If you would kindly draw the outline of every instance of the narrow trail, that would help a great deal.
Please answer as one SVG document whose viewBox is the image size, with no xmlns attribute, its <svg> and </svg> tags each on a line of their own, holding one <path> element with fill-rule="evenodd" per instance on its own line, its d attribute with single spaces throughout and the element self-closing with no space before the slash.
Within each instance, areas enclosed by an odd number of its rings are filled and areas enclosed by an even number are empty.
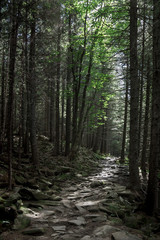
<svg viewBox="0 0 160 240">
<path fill-rule="evenodd" d="M 126 209 L 118 212 L 117 208 L 114 208 L 115 200 L 123 202 L 126 201 L 125 197 L 128 193 L 125 186 L 128 181 L 128 170 L 127 166 L 116 165 L 116 159 L 110 158 L 102 162 L 102 167 L 99 173 L 92 174 L 91 176 L 84 178 L 79 175 L 80 180 L 76 182 L 67 182 L 62 184 L 62 190 L 57 198 L 57 201 L 45 201 L 43 209 L 39 209 L 33 205 L 30 212 L 26 215 L 31 218 L 31 226 L 21 232 L 14 231 L 3 235 L 3 239 L 18 240 L 74 240 L 78 239 L 83 240 L 99 240 L 103 239 L 108 240 L 138 240 L 143 239 L 140 231 L 126 227 L 120 218 L 120 214 L 125 214 Z M 113 208 L 111 208 L 111 204 L 113 204 Z"/>
</svg>

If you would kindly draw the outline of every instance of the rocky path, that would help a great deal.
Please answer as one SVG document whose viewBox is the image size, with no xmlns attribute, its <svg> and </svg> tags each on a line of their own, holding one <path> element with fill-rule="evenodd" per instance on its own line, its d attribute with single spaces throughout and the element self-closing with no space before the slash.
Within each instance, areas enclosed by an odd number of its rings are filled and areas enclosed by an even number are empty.
<svg viewBox="0 0 160 240">
<path fill-rule="evenodd" d="M 63 183 L 62 190 L 59 194 L 59 196 L 55 196 L 54 201 L 46 200 L 37 203 L 29 201 L 30 211 L 25 214 L 26 218 L 31 220 L 30 226 L 20 231 L 12 231 L 3 234 L 3 240 L 7 239 L 14 240 L 74 240 L 78 239 L 83 240 L 99 240 L 103 239 L 108 240 L 130 240 L 153 239 L 159 239 L 157 238 L 150 238 L 143 235 L 144 231 L 137 230 L 130 225 L 135 224 L 139 224 L 142 220 L 140 215 L 131 214 L 133 211 L 133 204 L 135 200 L 135 196 L 124 186 L 128 183 L 128 171 L 127 166 L 121 166 L 116 164 L 116 159 L 111 159 L 109 158 L 102 162 L 103 167 L 101 171 L 88 177 L 84 178 L 80 175 L 78 177 L 78 181 L 74 182 L 69 182 Z M 22 220 L 21 216 L 19 222 L 24 221 L 24 215 Z M 133 223 L 134 218 L 138 219 Z M 125 223 L 129 223 L 127 227 Z"/>
</svg>

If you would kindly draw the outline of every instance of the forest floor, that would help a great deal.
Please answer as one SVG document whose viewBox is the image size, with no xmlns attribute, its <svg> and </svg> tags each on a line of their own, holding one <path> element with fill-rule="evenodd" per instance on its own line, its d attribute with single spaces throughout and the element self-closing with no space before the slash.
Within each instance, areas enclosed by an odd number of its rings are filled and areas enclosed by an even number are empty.
<svg viewBox="0 0 160 240">
<path fill-rule="evenodd" d="M 88 150 L 82 148 L 76 162 L 71 162 L 66 158 L 62 156 L 57 158 L 52 156 L 52 146 L 48 141 L 44 139 L 40 141 L 40 170 L 38 173 L 34 171 L 30 164 L 28 159 L 22 159 L 20 168 L 16 167 L 16 159 L 15 157 L 14 176 L 14 187 L 11 193 L 1 187 L 5 186 L 4 177 L 7 168 L 4 162 L 4 156 L 0 162 L 1 169 L 0 190 L 0 232 L 1 230 L 0 240 L 74 240 L 78 239 L 83 240 L 143 240 L 151 239 L 153 240 L 160 239 L 160 226 L 159 219 L 147 216 L 142 210 L 143 197 L 136 193 L 131 192 L 127 187 L 129 182 L 128 165 L 120 165 L 117 158 L 109 157 L 102 158 Z"/>
</svg>

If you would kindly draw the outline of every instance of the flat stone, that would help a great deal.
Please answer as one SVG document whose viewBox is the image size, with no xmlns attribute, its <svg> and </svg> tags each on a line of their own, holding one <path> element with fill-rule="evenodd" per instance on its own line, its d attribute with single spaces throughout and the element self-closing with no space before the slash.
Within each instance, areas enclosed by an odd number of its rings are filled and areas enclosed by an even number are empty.
<svg viewBox="0 0 160 240">
<path fill-rule="evenodd" d="M 22 234 L 26 235 L 39 236 L 43 235 L 45 232 L 44 228 L 32 228 L 30 229 L 29 229 L 22 231 Z"/>
<path fill-rule="evenodd" d="M 63 203 L 64 207 L 68 208 L 72 208 L 71 203 L 71 201 L 67 200 L 62 200 L 62 205 Z"/>
<path fill-rule="evenodd" d="M 85 236 L 79 240 L 91 240 L 91 237 L 88 235 Z"/>
<path fill-rule="evenodd" d="M 70 224 L 78 226 L 85 225 L 86 225 L 86 222 L 84 218 L 83 217 L 79 217 L 75 220 L 68 221 Z"/>
<path fill-rule="evenodd" d="M 59 206 L 60 204 L 60 202 L 58 201 L 42 200 L 38 202 L 40 203 L 38 204 L 49 206 Z"/>
<path fill-rule="evenodd" d="M 99 201 L 86 201 L 84 202 L 80 202 L 76 204 L 77 206 L 84 207 L 88 207 L 97 205 L 101 202 Z"/>
<path fill-rule="evenodd" d="M 63 233 L 66 229 L 66 226 L 64 225 L 60 226 L 54 226 L 52 227 L 54 231 L 58 231 L 59 232 L 63 231 Z"/>
<path fill-rule="evenodd" d="M 79 206 L 76 204 L 75 206 L 81 214 L 85 214 L 87 212 L 85 208 L 84 210 L 84 208 Z"/>
<path fill-rule="evenodd" d="M 112 240 L 142 240 L 142 238 L 140 238 L 135 235 L 131 234 L 127 232 L 122 232 L 118 231 L 120 232 L 116 232 L 112 234 Z"/>
<path fill-rule="evenodd" d="M 85 188 L 81 191 L 79 192 L 84 193 L 90 193 L 91 191 L 91 189 L 87 188 Z"/>
<path fill-rule="evenodd" d="M 91 188 L 95 188 L 98 187 L 103 186 L 104 183 L 101 181 L 93 181 L 90 185 Z"/>
<path fill-rule="evenodd" d="M 70 187 L 66 189 L 65 189 L 68 193 L 68 191 L 71 192 L 75 192 L 77 189 L 77 187 Z"/>
<path fill-rule="evenodd" d="M 109 225 L 106 225 L 99 227 L 95 229 L 94 234 L 96 237 L 107 237 L 111 235 L 113 233 L 118 231 L 120 229 L 111 226 Z"/>
</svg>

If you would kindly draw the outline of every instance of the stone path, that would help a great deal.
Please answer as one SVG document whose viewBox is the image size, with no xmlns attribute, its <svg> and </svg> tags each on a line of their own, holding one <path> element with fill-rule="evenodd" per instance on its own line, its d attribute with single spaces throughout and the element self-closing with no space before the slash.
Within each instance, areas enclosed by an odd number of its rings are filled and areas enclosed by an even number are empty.
<svg viewBox="0 0 160 240">
<path fill-rule="evenodd" d="M 74 240 L 78 239 L 83 240 L 139 240 L 143 239 L 140 231 L 126 227 L 123 223 L 120 217 L 128 211 L 130 205 L 124 197 L 130 195 L 132 199 L 132 194 L 126 188 L 125 183 L 128 183 L 128 171 L 127 166 L 118 166 L 116 163 L 116 159 L 111 159 L 109 158 L 102 162 L 103 167 L 101 172 L 83 179 L 79 174 L 79 179 L 78 183 L 69 182 L 63 183 L 63 190 L 55 200 L 55 201 L 44 200 L 42 204 L 38 203 L 40 208 L 37 208 L 36 203 L 30 204 L 31 208 L 29 213 L 25 215 L 31 219 L 31 224 L 29 227 L 22 231 L 6 233 L 6 239 L 5 234 L 3 239 L 18 240 Z M 118 202 L 125 202 L 123 211 L 116 206 L 120 203 Z M 118 201 L 115 203 L 115 198 Z"/>
</svg>

